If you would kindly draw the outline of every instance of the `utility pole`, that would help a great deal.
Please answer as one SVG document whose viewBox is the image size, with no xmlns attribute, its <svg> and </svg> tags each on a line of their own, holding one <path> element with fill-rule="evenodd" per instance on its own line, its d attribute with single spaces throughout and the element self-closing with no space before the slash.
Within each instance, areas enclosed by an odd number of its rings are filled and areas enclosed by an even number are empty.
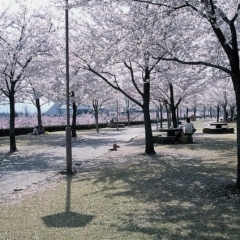
<svg viewBox="0 0 240 240">
<path fill-rule="evenodd" d="M 69 41 L 68 37 L 69 33 L 68 25 L 68 9 L 69 5 L 68 4 L 68 0 L 66 0 L 65 15 L 65 20 L 66 38 L 66 102 L 67 118 L 66 137 L 66 159 L 67 169 L 67 173 L 72 173 L 72 155 L 71 136 L 70 115 L 70 105 L 69 101 L 70 97 L 69 86 Z"/>
</svg>

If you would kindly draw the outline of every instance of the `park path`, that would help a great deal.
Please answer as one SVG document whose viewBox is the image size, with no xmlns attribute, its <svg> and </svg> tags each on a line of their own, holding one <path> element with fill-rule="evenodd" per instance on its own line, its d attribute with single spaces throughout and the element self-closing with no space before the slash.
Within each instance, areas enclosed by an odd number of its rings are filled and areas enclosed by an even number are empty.
<svg viewBox="0 0 240 240">
<path fill-rule="evenodd" d="M 0 191 L 0 198 L 8 196 L 14 192 L 18 192 L 45 182 L 59 175 L 59 171 L 66 169 L 66 155 L 65 132 L 60 133 L 55 133 L 50 136 L 31 136 L 27 135 L 23 136 L 26 140 L 26 146 L 21 146 L 19 151 L 12 154 L 10 154 L 2 149 L 1 142 L 0 138 L 0 150 L 1 154 L 0 161 L 0 180 L 1 184 Z M 116 130 L 114 129 L 101 131 L 98 135 L 92 131 L 82 133 L 77 139 L 73 139 L 72 144 L 72 155 L 73 169 L 79 169 L 85 162 L 95 160 L 110 151 L 115 143 L 120 147 L 128 143 L 132 139 L 139 135 L 144 135 L 144 129 L 141 125 L 137 127 L 133 127 Z M 29 137 L 29 143 L 27 141 Z"/>
</svg>

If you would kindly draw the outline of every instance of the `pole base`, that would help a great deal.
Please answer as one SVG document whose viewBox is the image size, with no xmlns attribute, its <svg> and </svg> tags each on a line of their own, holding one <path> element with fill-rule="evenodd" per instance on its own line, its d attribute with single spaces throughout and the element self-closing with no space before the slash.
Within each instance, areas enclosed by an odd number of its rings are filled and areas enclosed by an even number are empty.
<svg viewBox="0 0 240 240">
<path fill-rule="evenodd" d="M 73 175 L 77 173 L 77 170 L 68 171 L 65 169 L 59 172 L 59 173 L 63 175 Z"/>
</svg>

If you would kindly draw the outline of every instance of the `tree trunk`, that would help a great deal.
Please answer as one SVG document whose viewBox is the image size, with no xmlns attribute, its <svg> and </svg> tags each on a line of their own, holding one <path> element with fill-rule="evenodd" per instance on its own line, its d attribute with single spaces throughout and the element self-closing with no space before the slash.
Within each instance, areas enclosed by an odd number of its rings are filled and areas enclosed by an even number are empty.
<svg viewBox="0 0 240 240">
<path fill-rule="evenodd" d="M 219 104 L 217 107 L 217 122 L 219 122 L 220 108 Z"/>
<path fill-rule="evenodd" d="M 237 174 L 236 187 L 240 189 L 240 88 L 238 92 L 238 93 L 236 97 L 237 97 Z"/>
<path fill-rule="evenodd" d="M 130 126 L 130 111 L 131 110 L 127 109 L 127 118 L 128 126 Z"/>
<path fill-rule="evenodd" d="M 239 73 L 232 75 L 232 79 L 234 87 L 236 97 L 236 101 L 237 119 L 237 175 L 236 186 L 239 190 L 240 188 L 240 75 Z"/>
<path fill-rule="evenodd" d="M 179 115 L 180 117 L 179 113 L 179 109 L 178 106 L 176 110 L 177 114 L 177 126 L 180 118 Z"/>
<path fill-rule="evenodd" d="M 42 125 L 41 112 L 40 100 L 38 99 L 36 99 L 35 104 L 36 104 L 37 112 L 38 123 L 38 127 L 40 127 Z"/>
<path fill-rule="evenodd" d="M 144 117 L 145 135 L 145 153 L 148 154 L 155 154 L 153 138 L 152 131 L 150 114 L 149 110 L 150 96 L 150 81 L 149 83 L 150 77 L 150 73 L 148 67 L 146 67 L 145 70 L 145 77 L 143 87 L 143 109 Z"/>
<path fill-rule="evenodd" d="M 9 126 L 10 133 L 9 131 L 10 139 L 10 151 L 13 152 L 17 151 L 15 135 L 15 101 L 14 94 L 13 92 L 15 91 L 11 91 L 10 94 L 9 98 L 10 102 L 10 128 Z"/>
<path fill-rule="evenodd" d="M 234 112 L 235 106 L 230 106 L 230 110 L 231 120 L 232 120 L 234 116 Z"/>
<path fill-rule="evenodd" d="M 126 106 L 127 118 L 128 126 L 130 126 L 130 100 L 129 99 L 125 100 L 128 102 L 126 102 Z"/>
<path fill-rule="evenodd" d="M 92 99 L 93 112 L 94 110 L 93 114 L 95 119 L 95 122 L 96 132 L 99 133 L 99 126 L 98 119 L 99 109 L 98 100 L 94 99 L 93 101 Z"/>
<path fill-rule="evenodd" d="M 206 117 L 206 107 L 204 106 L 203 118 L 205 119 Z"/>
<path fill-rule="evenodd" d="M 176 129 L 178 124 L 177 123 L 176 108 L 175 104 L 174 103 L 174 96 L 173 87 L 172 83 L 169 84 L 170 92 L 170 107 L 172 115 L 172 120 L 174 129 L 175 127 Z"/>
<path fill-rule="evenodd" d="M 226 124 L 227 120 L 227 114 L 226 107 L 227 109 L 227 104 L 225 104 L 227 103 L 223 104 L 223 122 L 225 122 Z"/>
<path fill-rule="evenodd" d="M 156 131 L 160 130 L 159 129 L 159 115 L 160 111 L 158 107 L 157 106 L 156 113 Z"/>
<path fill-rule="evenodd" d="M 187 106 L 186 113 L 186 120 L 188 118 L 189 110 Z"/>
<path fill-rule="evenodd" d="M 163 126 L 163 106 L 164 105 L 160 104 L 160 120 L 161 118 L 160 123 L 160 128 L 164 127 Z"/>
<path fill-rule="evenodd" d="M 119 129 L 119 125 L 118 112 L 118 98 L 117 101 L 117 107 L 116 111 L 117 125 L 117 132 Z"/>
<path fill-rule="evenodd" d="M 177 128 L 178 124 L 177 122 L 176 109 L 175 107 L 171 107 L 172 119 L 174 129 L 175 128 Z"/>
<path fill-rule="evenodd" d="M 72 120 L 72 125 L 71 129 L 72 133 L 72 137 L 77 137 L 76 128 L 76 124 L 77 110 L 77 106 L 75 102 L 73 102 L 72 107 L 73 111 Z"/>
<path fill-rule="evenodd" d="M 98 111 L 95 111 L 94 115 L 95 119 L 96 131 L 98 133 L 99 133 L 99 129 L 98 116 Z"/>
<path fill-rule="evenodd" d="M 168 106 L 169 105 L 165 104 L 165 107 L 167 115 L 167 121 L 168 129 L 171 125 L 171 121 L 170 110 L 169 111 Z"/>
</svg>

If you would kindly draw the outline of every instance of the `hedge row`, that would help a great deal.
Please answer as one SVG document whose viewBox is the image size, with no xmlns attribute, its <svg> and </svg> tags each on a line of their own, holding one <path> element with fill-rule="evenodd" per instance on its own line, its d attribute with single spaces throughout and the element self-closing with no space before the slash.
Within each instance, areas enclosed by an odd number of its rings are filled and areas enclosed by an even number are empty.
<svg viewBox="0 0 240 240">
<path fill-rule="evenodd" d="M 66 127 L 66 125 L 60 125 L 56 126 L 44 126 L 45 131 L 51 132 L 60 131 L 65 131 Z M 34 128 L 26 127 L 24 128 L 15 128 L 15 135 L 22 135 L 32 133 L 33 129 Z M 94 124 L 82 124 L 76 126 L 76 130 L 84 130 L 89 129 L 93 129 L 97 126 Z M 0 129 L 0 137 L 7 136 L 9 136 L 9 129 Z M 145 122 L 141 121 L 135 121 L 137 122 L 132 122 L 129 124 L 134 125 L 142 124 Z M 99 128 L 105 128 L 107 127 L 107 123 L 100 123 L 99 126 Z M 128 124 L 127 122 L 121 122 L 121 124 L 129 125 Z"/>
</svg>

